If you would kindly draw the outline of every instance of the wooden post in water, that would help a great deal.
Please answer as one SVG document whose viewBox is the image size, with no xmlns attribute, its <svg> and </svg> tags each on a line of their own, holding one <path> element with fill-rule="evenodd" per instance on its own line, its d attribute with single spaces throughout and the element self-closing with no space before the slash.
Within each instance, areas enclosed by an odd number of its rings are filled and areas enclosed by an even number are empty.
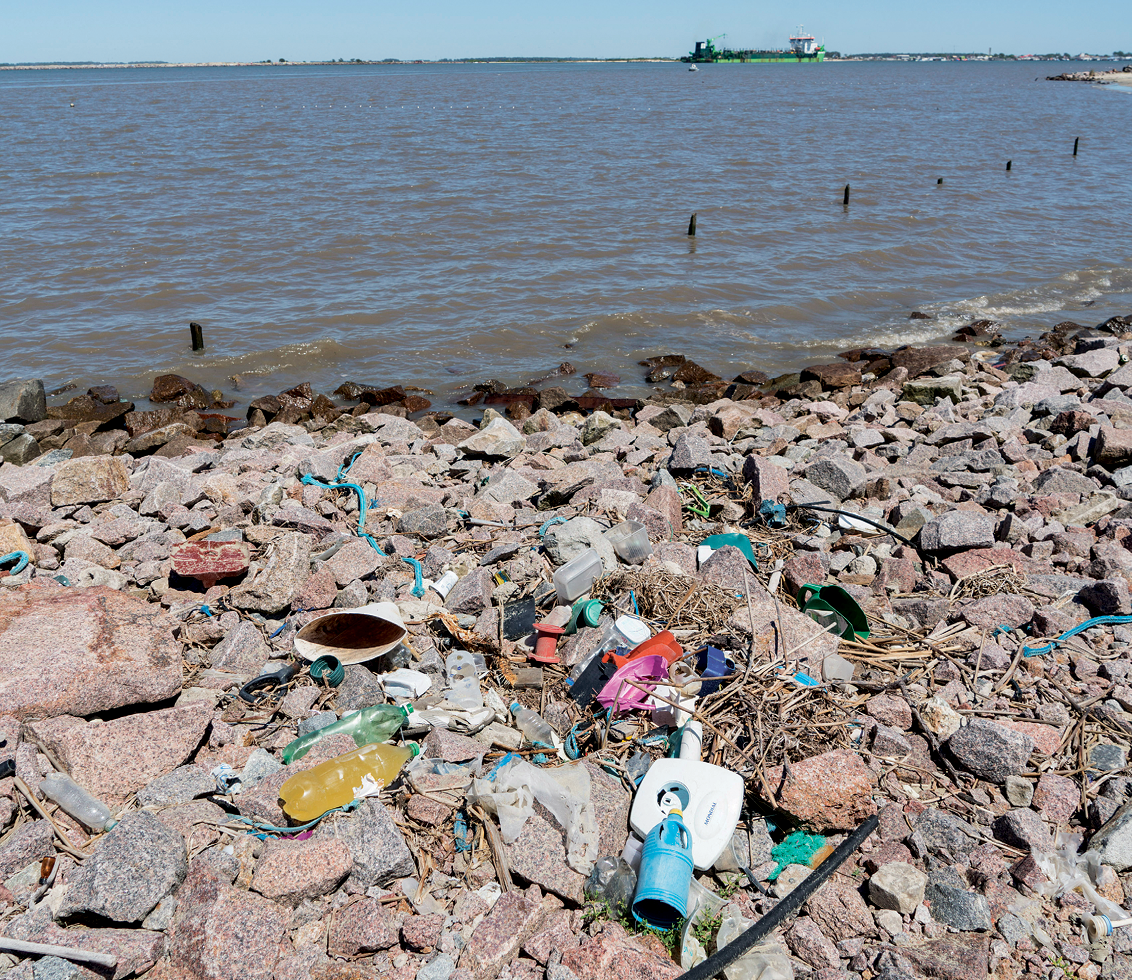
<svg viewBox="0 0 1139 980">
<path fill-rule="evenodd" d="M 693 213 L 690 218 L 687 234 L 688 237 L 696 237 L 696 213 Z"/>
<path fill-rule="evenodd" d="M 190 321 L 190 328 L 193 351 L 199 351 L 204 349 L 204 344 L 202 328 L 198 322 Z"/>
<path fill-rule="evenodd" d="M 850 185 L 846 183 L 844 190 L 843 203 L 844 207 L 848 206 L 850 197 Z"/>
<path fill-rule="evenodd" d="M 1010 159 L 1006 164 L 1006 171 L 1011 171 L 1012 167 L 1012 162 Z"/>
<path fill-rule="evenodd" d="M 942 185 L 943 183 L 943 178 L 938 177 L 937 183 L 938 185 Z"/>
<path fill-rule="evenodd" d="M 1073 150 L 1072 154 L 1074 157 L 1078 155 L 1079 137 L 1076 137 L 1074 143 Z"/>
</svg>

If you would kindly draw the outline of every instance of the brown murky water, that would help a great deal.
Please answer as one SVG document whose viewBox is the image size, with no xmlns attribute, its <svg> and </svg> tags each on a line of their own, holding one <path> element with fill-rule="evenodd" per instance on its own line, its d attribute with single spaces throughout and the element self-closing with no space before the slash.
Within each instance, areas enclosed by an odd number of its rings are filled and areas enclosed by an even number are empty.
<svg viewBox="0 0 1139 980">
<path fill-rule="evenodd" d="M 0 71 L 0 376 L 41 376 L 49 385 L 115 383 L 126 396 L 144 395 L 155 373 L 173 371 L 246 399 L 308 379 L 325 391 L 345 380 L 422 385 L 444 401 L 461 386 L 492 376 L 520 384 L 569 359 L 581 370 L 611 369 L 639 389 L 636 358 L 679 349 L 718 373 L 794 368 L 854 345 L 937 341 L 978 315 L 1007 322 L 1006 336 L 1038 332 L 1065 318 L 1091 324 L 1131 308 L 1131 99 L 1129 91 L 1043 81 L 1046 64 L 829 64 L 808 67 L 641 65 L 398 66 Z M 191 355 L 187 322 L 203 324 L 207 348 Z M 696 240 L 684 235 L 692 211 L 699 212 Z M 935 319 L 908 321 L 915 308 Z"/>
</svg>

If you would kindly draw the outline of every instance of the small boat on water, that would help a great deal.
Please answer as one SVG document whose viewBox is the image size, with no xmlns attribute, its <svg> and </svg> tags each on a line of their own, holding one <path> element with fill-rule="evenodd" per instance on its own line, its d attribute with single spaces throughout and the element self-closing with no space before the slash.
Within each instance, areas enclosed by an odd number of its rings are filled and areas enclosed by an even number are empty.
<svg viewBox="0 0 1139 980">
<path fill-rule="evenodd" d="M 694 72 L 699 71 L 699 68 L 694 64 L 690 64 L 688 69 L 690 72 Z"/>
</svg>

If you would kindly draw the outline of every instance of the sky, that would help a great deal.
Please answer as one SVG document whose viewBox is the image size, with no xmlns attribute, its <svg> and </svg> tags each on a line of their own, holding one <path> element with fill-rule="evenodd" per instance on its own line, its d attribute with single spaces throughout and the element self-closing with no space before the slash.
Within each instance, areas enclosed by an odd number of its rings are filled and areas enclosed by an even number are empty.
<svg viewBox="0 0 1139 980">
<path fill-rule="evenodd" d="M 51 0 L 39 3 L 9 3 L 0 32 L 0 63 L 157 60 L 173 62 L 352 59 L 423 59 L 510 56 L 583 57 L 676 57 L 690 51 L 694 40 L 727 33 L 720 46 L 783 47 L 798 23 L 842 53 L 901 51 L 1040 53 L 1131 51 L 1132 16 L 1130 0 L 1104 0 L 1089 7 L 1066 0 L 956 0 L 938 4 L 898 0 L 803 0 L 780 4 L 717 0 L 696 4 L 674 0 L 587 0 L 548 6 L 515 0 L 438 0 L 427 4 L 330 0 L 317 4 L 295 0 L 199 0 L 193 3 L 147 0 Z"/>
</svg>

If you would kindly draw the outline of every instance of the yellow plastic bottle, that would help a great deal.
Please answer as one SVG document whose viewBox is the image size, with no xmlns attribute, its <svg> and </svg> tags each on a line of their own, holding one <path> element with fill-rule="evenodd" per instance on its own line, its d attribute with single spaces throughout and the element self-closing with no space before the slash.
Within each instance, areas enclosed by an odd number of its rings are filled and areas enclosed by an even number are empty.
<svg viewBox="0 0 1139 980">
<path fill-rule="evenodd" d="M 394 780 L 408 760 L 419 754 L 419 747 L 413 743 L 406 746 L 372 743 L 326 761 L 308 770 L 295 774 L 283 784 L 279 793 L 285 813 L 298 822 L 307 822 L 332 809 L 346 805 L 354 799 L 354 790 L 362 786 L 365 776 L 372 776 L 381 788 Z"/>
</svg>

